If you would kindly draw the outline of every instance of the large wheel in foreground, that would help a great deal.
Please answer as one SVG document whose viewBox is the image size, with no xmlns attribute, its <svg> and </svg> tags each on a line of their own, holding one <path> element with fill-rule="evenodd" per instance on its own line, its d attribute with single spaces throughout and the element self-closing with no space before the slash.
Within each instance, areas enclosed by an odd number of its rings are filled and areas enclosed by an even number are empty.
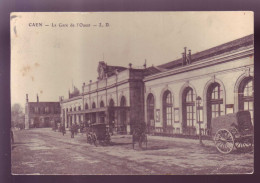
<svg viewBox="0 0 260 183">
<path fill-rule="evenodd" d="M 219 152 L 226 154 L 230 153 L 233 150 L 234 146 L 234 138 L 231 132 L 225 129 L 221 129 L 217 131 L 214 138 L 215 145 Z"/>
</svg>

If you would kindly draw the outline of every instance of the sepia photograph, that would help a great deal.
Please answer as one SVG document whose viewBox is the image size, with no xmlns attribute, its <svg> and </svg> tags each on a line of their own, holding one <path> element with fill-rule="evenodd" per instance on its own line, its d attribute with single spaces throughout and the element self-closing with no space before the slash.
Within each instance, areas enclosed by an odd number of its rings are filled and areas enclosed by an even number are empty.
<svg viewBox="0 0 260 183">
<path fill-rule="evenodd" d="M 254 11 L 185 11 L 165 12 L 11 12 L 10 17 L 11 55 L 11 123 L 10 135 L 11 145 L 11 175 L 203 175 L 254 174 Z"/>
</svg>

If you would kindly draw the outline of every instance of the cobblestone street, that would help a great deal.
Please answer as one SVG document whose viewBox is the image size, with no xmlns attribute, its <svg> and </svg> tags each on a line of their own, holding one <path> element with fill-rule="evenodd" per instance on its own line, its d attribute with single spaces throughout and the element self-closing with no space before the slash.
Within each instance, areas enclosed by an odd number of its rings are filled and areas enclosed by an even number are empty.
<svg viewBox="0 0 260 183">
<path fill-rule="evenodd" d="M 82 134 L 77 134 L 74 139 L 70 138 L 69 130 L 64 136 L 59 132 L 55 132 L 48 128 L 43 129 L 35 129 L 16 131 L 14 133 L 15 142 L 12 146 L 12 174 L 68 174 L 79 175 L 94 174 L 137 175 L 141 174 L 148 175 L 153 174 L 162 175 L 169 174 L 174 175 L 185 174 L 208 174 L 253 173 L 253 164 L 254 158 L 253 153 L 241 153 L 234 151 L 230 154 L 224 155 L 219 153 L 214 146 L 212 141 L 204 141 L 205 146 L 200 146 L 198 140 L 152 136 L 148 136 L 148 146 L 146 150 L 142 150 L 137 147 L 134 151 L 132 147 L 130 135 L 116 135 L 112 136 L 112 144 L 109 146 L 101 146 L 96 147 L 86 143 L 86 135 Z"/>
</svg>

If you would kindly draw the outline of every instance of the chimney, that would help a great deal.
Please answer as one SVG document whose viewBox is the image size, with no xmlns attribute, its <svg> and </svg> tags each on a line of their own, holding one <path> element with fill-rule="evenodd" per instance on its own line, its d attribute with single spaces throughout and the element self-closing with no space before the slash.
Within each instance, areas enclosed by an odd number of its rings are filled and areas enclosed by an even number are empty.
<svg viewBox="0 0 260 183">
<path fill-rule="evenodd" d="M 144 69 L 146 69 L 146 60 L 145 58 L 145 62 L 143 66 L 144 66 Z"/>
<path fill-rule="evenodd" d="M 189 48 L 188 58 L 188 62 L 190 65 L 192 60 L 191 59 L 191 50 Z"/>
<path fill-rule="evenodd" d="M 188 50 L 189 53 L 187 55 L 187 51 L 186 53 L 187 49 L 188 48 L 184 47 L 184 53 L 182 53 L 182 56 L 183 60 L 182 65 L 190 64 L 191 62 L 191 50 Z"/>
<path fill-rule="evenodd" d="M 182 64 L 184 67 L 185 63 L 185 57 L 183 52 L 182 54 Z"/>
<path fill-rule="evenodd" d="M 27 104 L 29 100 L 28 98 L 28 94 L 26 94 L 26 100 Z"/>
<path fill-rule="evenodd" d="M 39 102 L 39 98 L 37 93 L 37 102 Z"/>
<path fill-rule="evenodd" d="M 184 61 L 186 66 L 187 60 L 187 56 L 186 49 L 188 48 L 184 47 Z"/>
<path fill-rule="evenodd" d="M 129 67 L 131 70 L 132 66 L 132 63 L 129 63 Z"/>
</svg>

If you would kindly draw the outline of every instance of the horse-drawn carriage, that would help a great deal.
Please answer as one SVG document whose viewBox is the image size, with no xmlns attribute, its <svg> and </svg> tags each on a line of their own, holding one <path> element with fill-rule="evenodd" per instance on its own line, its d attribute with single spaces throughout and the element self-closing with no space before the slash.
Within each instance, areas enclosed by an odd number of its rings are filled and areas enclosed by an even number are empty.
<svg viewBox="0 0 260 183">
<path fill-rule="evenodd" d="M 132 145 L 134 150 L 135 143 L 138 142 L 140 148 L 143 148 L 145 144 L 146 148 L 147 148 L 147 141 L 148 143 L 146 131 L 147 130 L 146 125 L 145 123 L 138 123 L 134 125 L 132 137 Z"/>
<path fill-rule="evenodd" d="M 93 123 L 95 124 L 90 124 L 86 131 L 87 138 L 87 142 L 96 146 L 99 144 L 103 144 L 108 145 L 110 144 L 111 140 L 110 136 L 109 131 L 106 124 L 102 123 Z"/>
<path fill-rule="evenodd" d="M 215 118 L 212 119 L 211 126 L 211 133 L 213 137 L 215 144 L 215 145 L 219 152 L 224 153 L 226 154 L 231 152 L 235 146 L 235 148 L 240 151 L 245 151 L 249 150 L 253 148 L 253 132 L 254 132 L 249 111 L 241 111 L 233 114 L 229 114 Z"/>
</svg>

